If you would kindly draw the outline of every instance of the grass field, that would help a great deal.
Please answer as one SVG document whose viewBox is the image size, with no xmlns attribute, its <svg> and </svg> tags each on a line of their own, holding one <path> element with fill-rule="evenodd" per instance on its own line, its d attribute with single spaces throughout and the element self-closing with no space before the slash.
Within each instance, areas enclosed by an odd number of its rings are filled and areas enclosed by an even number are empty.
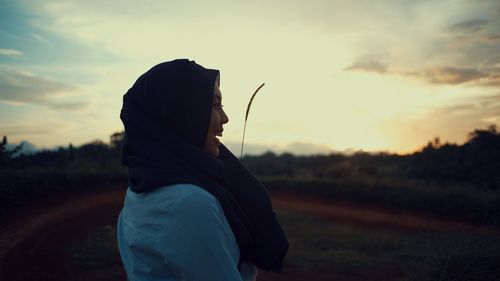
<svg viewBox="0 0 500 281">
<path fill-rule="evenodd" d="M 377 205 L 396 210 L 403 210 L 420 212 L 436 217 L 459 219 L 479 224 L 500 225 L 500 190 L 479 190 L 458 185 L 451 185 L 411 182 L 392 179 L 349 179 L 345 180 L 291 179 L 280 177 L 262 177 L 262 181 L 270 191 L 284 191 L 306 196 L 311 196 L 356 203 Z M 8 170 L 0 171 L 0 176 L 3 180 L 0 184 L 0 218 L 19 207 L 26 206 L 43 198 L 47 198 L 55 194 L 72 193 L 92 190 L 107 185 L 126 186 L 127 182 L 126 171 L 120 171 L 113 172 L 96 170 L 92 172 L 53 170 L 28 171 Z"/>
<path fill-rule="evenodd" d="M 311 267 L 326 271 L 331 271 L 354 276 L 358 275 L 362 276 L 374 271 L 390 271 L 402 273 L 402 280 L 466 280 L 470 281 L 479 280 L 500 280 L 500 237 L 495 234 L 432 232 L 397 232 L 381 229 L 358 228 L 343 224 L 334 224 L 315 218 L 291 212 L 281 212 L 280 218 L 292 244 L 287 258 L 289 262 L 306 267 Z"/>
<path fill-rule="evenodd" d="M 288 180 L 284 178 L 263 178 L 262 180 L 271 191 L 282 191 L 291 192 L 298 195 L 311 196 L 354 203 L 376 205 L 396 211 L 404 210 L 417 212 L 436 217 L 457 219 L 479 224 L 500 225 L 500 190 L 490 190 L 480 191 L 460 185 L 428 184 L 408 181 L 397 181 L 393 179 L 382 179 L 378 180 L 370 179 L 326 180 Z"/>
<path fill-rule="evenodd" d="M 291 245 L 285 263 L 298 267 L 339 274 L 361 279 L 373 272 L 391 272 L 402 281 L 443 281 L 447 280 L 482 281 L 491 281 L 500 280 L 500 236 L 490 233 L 422 232 L 399 232 L 383 229 L 354 227 L 347 224 L 337 224 L 293 212 L 281 211 L 278 215 L 288 236 Z M 117 268 L 121 266 L 115 240 L 115 229 L 109 225 L 98 230 L 72 249 L 72 259 L 66 269 L 68 274 L 73 276 L 90 271 L 109 271 L 109 268 Z"/>
</svg>

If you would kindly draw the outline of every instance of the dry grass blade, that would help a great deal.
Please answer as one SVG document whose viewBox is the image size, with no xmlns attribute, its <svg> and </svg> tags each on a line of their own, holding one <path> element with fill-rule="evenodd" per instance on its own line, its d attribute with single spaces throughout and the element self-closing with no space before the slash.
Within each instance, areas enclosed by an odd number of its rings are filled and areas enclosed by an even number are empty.
<svg viewBox="0 0 500 281">
<path fill-rule="evenodd" d="M 251 97 L 251 98 L 247 106 L 245 118 L 244 128 L 243 133 L 242 142 L 241 146 L 240 159 L 242 159 L 243 151 L 244 140 L 245 136 L 246 126 L 250 110 L 254 98 L 259 91 L 265 84 L 266 83 L 262 83 L 255 91 Z"/>
</svg>

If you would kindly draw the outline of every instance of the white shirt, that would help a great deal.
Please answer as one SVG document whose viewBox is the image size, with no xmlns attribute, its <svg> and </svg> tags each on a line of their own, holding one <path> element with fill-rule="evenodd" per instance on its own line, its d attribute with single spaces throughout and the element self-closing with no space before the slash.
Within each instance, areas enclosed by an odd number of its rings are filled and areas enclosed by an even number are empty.
<svg viewBox="0 0 500 281">
<path fill-rule="evenodd" d="M 190 184 L 175 184 L 158 188 L 151 192 L 143 193 L 135 193 L 128 189 L 125 198 L 124 206 L 118 218 L 117 231 L 118 245 L 122 261 L 130 281 L 174 280 L 195 281 L 255 281 L 257 273 L 256 267 L 252 264 L 242 264 L 241 271 L 238 271 L 239 249 L 233 233 L 226 219 L 221 206 L 217 199 L 207 191 L 196 185 Z"/>
</svg>

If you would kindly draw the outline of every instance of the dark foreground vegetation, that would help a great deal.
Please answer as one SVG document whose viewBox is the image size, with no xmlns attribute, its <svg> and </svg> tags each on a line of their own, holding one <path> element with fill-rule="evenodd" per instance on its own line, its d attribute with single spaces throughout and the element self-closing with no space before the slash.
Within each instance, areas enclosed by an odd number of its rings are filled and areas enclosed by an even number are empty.
<svg viewBox="0 0 500 281">
<path fill-rule="evenodd" d="M 317 218 L 289 211 L 278 211 L 278 215 L 291 243 L 290 249 L 285 261 L 288 266 L 311 269 L 315 272 L 333 273 L 347 278 L 339 280 L 380 280 L 419 281 L 490 281 L 499 280 L 500 272 L 500 238 L 498 234 L 442 232 L 397 232 L 381 228 L 361 229 L 346 224 L 333 224 Z M 69 249 L 71 258 L 65 269 L 65 275 L 74 280 L 117 280 L 111 277 L 124 275 L 116 243 L 116 229 L 109 224 L 90 234 L 79 244 Z M 279 279 L 275 276 L 270 280 L 300 280 L 287 275 L 285 267 L 284 278 Z M 89 279 L 89 272 L 96 272 L 100 274 L 92 274 Z"/>
<path fill-rule="evenodd" d="M 362 228 L 346 223 L 335 223 L 288 210 L 277 210 L 291 244 L 286 263 L 297 267 L 347 276 L 348 280 L 431 280 L 435 281 L 456 280 L 500 280 L 500 239 L 497 234 L 500 221 L 500 134 L 494 126 L 484 130 L 476 130 L 470 134 L 467 142 L 461 145 L 443 144 L 437 139 L 430 142 L 419 151 L 406 155 L 382 153 L 373 154 L 361 152 L 352 155 L 334 154 L 297 157 L 290 153 L 278 155 L 269 152 L 258 156 L 245 156 L 243 160 L 250 169 L 262 179 L 271 192 L 286 191 L 301 195 L 354 203 L 358 206 L 371 205 L 398 212 L 405 211 L 489 226 L 492 231 L 483 233 L 450 231 L 397 231 L 381 227 Z M 41 199 L 111 187 L 126 188 L 127 170 L 119 163 L 124 133 L 114 133 L 108 143 L 96 141 L 77 147 L 72 146 L 26 155 L 19 155 L 20 148 L 6 151 L 7 137 L 0 145 L 0 219 L 15 213 L 18 208 L 27 208 Z M 97 230 L 68 250 L 72 256 L 65 266 L 66 276 L 78 276 L 71 280 L 113 280 L 124 276 L 116 246 L 115 230 L 113 224 Z M 89 272 L 99 272 L 90 277 Z"/>
<path fill-rule="evenodd" d="M 439 139 L 430 142 L 419 151 L 408 155 L 400 155 L 384 153 L 369 153 L 359 152 L 349 156 L 338 153 L 328 155 L 298 156 L 288 153 L 277 155 L 270 152 L 257 156 L 245 156 L 243 160 L 250 169 L 265 182 L 269 190 L 284 190 L 296 192 L 305 196 L 309 195 L 361 203 L 373 204 L 396 209 L 405 209 L 424 212 L 437 216 L 457 218 L 473 222 L 498 224 L 500 217 L 500 132 L 493 126 L 487 129 L 478 129 L 469 134 L 469 140 L 463 145 L 440 143 Z M 8 214 L 9 210 L 52 195 L 68 192 L 83 191 L 104 186 L 125 185 L 127 180 L 127 169 L 121 165 L 120 158 L 124 135 L 121 131 L 110 136 L 110 143 L 94 141 L 75 148 L 71 145 L 54 150 L 48 150 L 29 155 L 16 155 L 16 149 L 8 152 L 5 148 L 7 141 L 5 137 L 0 147 L 0 214 Z"/>
</svg>

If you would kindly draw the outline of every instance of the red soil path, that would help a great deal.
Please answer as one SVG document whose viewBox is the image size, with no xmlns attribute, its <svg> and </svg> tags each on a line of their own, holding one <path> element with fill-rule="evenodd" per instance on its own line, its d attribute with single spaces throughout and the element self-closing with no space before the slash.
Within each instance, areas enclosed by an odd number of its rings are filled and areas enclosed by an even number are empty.
<svg viewBox="0 0 500 281">
<path fill-rule="evenodd" d="M 376 206 L 372 206 L 360 205 L 347 202 L 327 200 L 319 198 L 309 197 L 305 198 L 295 194 L 287 193 L 273 193 L 273 206 L 278 209 L 282 209 L 291 210 L 323 218 L 333 222 L 340 222 L 353 224 L 359 227 L 382 227 L 402 231 L 426 230 L 437 231 L 484 232 L 490 233 L 495 232 L 500 233 L 500 230 L 481 225 L 476 225 L 462 221 L 438 218 L 406 211 L 393 210 Z"/>
<path fill-rule="evenodd" d="M 69 258 L 68 247 L 84 238 L 93 231 L 107 224 L 114 225 L 123 202 L 124 190 L 116 188 L 98 193 L 63 196 L 42 202 L 35 206 L 19 211 L 0 222 L 0 280 L 55 280 L 126 280 L 124 272 L 121 268 L 114 268 L 107 272 L 90 272 L 84 276 L 64 276 L 64 264 Z M 357 206 L 343 202 L 334 202 L 313 198 L 305 198 L 285 193 L 272 193 L 274 209 L 292 210 L 321 217 L 335 222 L 350 223 L 361 227 L 382 226 L 399 230 L 412 230 L 416 229 L 462 231 L 493 231 L 485 227 L 472 225 L 462 222 L 442 220 L 414 214 L 396 213 L 381 208 Z M 258 276 L 258 281 L 330 280 L 351 281 L 360 280 L 349 277 L 303 269 L 286 263 L 282 274 L 269 273 L 261 271 Z M 395 278 L 394 273 L 375 272 L 369 276 L 364 276 L 361 280 L 390 280 Z"/>
</svg>

